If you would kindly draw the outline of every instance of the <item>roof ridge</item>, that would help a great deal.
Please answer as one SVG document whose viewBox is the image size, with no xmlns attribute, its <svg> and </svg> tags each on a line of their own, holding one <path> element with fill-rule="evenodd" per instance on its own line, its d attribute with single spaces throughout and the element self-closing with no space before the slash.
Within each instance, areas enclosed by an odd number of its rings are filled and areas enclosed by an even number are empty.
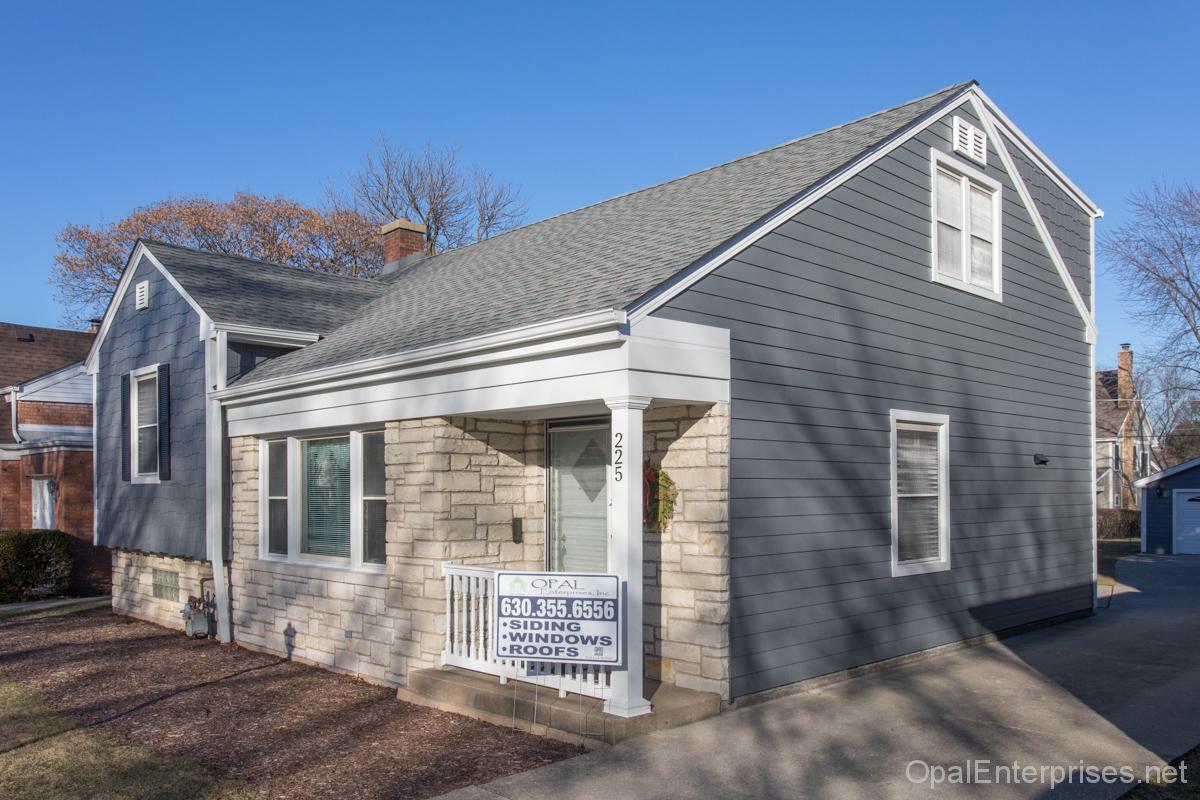
<svg viewBox="0 0 1200 800">
<path fill-rule="evenodd" d="M 92 336 L 94 334 L 86 330 L 75 330 L 67 328 L 61 328 L 13 322 L 0 321 L 0 326 L 7 326 L 15 328 L 28 329 L 38 331 L 47 331 L 66 334 L 84 336 Z"/>
<path fill-rule="evenodd" d="M 137 241 L 149 245 L 169 248 L 202 255 L 236 260 L 258 265 L 293 271 L 302 274 L 334 279 L 352 281 L 358 283 L 367 282 L 385 286 L 389 285 L 386 281 L 382 281 L 377 277 L 359 277 L 315 270 L 251 258 L 239 255 L 218 252 L 166 242 L 148 237 L 138 237 Z"/>
<path fill-rule="evenodd" d="M 494 241 L 515 232 L 532 228 L 565 216 L 687 179 L 789 146 L 842 128 L 861 123 L 878 116 L 905 108 L 951 90 L 964 90 L 968 87 L 978 85 L 978 81 L 972 80 L 949 85 L 920 97 L 823 129 L 713 165 L 646 186 L 634 189 L 543 218 L 522 226 L 505 231 L 495 236 L 436 254 L 421 261 L 426 262 L 451 253 L 458 253 L 485 242 Z"/>
</svg>

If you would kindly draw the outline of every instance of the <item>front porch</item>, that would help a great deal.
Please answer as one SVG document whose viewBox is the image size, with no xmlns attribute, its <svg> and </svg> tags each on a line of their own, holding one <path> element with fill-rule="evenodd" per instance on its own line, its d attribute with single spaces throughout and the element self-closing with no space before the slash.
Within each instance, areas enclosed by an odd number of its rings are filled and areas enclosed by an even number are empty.
<svg viewBox="0 0 1200 800">
<path fill-rule="evenodd" d="M 613 719 L 632 719 L 653 710 L 644 682 L 705 693 L 718 705 L 728 697 L 728 458 L 729 454 L 728 333 L 695 325 L 646 318 L 630 329 L 618 315 L 614 331 L 580 332 L 558 340 L 406 368 L 385 381 L 354 389 L 335 385 L 298 403 L 286 396 L 227 401 L 231 440 L 233 536 L 230 570 L 233 622 L 240 642 L 413 690 L 423 670 L 470 670 L 509 693 L 531 685 L 544 694 L 597 700 Z M 540 663 L 500 663 L 488 651 L 489 576 L 498 569 L 613 573 L 625 592 L 622 663 L 611 669 L 566 668 Z M 351 523 L 349 570 L 307 560 L 302 550 L 304 486 L 292 455 L 290 499 L 288 557 L 269 555 L 264 511 L 275 498 L 258 478 L 271 441 L 288 441 L 278 452 L 298 454 L 306 438 L 348 437 L 352 443 L 382 430 L 383 496 L 351 487 L 349 507 L 366 500 L 385 503 L 384 562 L 359 570 L 364 522 Z M 665 470 L 675 484 L 674 507 L 663 524 L 643 525 L 643 468 L 648 465 Z M 557 451 L 554 436 L 563 430 L 588 433 L 563 439 Z M 350 466 L 350 484 L 366 469 Z"/>
</svg>

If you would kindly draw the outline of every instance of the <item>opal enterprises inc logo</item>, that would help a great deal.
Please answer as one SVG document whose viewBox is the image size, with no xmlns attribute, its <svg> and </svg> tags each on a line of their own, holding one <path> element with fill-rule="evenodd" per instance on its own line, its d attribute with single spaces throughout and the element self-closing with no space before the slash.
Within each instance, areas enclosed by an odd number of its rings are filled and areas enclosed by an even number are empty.
<svg viewBox="0 0 1200 800">
<path fill-rule="evenodd" d="M 945 785 L 997 785 L 1034 784 L 1044 785 L 1052 789 L 1061 785 L 1091 785 L 1124 783 L 1187 784 L 1187 765 L 1150 765 L 1140 768 L 1127 765 L 1093 765 L 1081 761 L 1074 765 L 1044 764 L 999 763 L 988 759 L 975 759 L 956 764 L 933 764 L 919 759 L 908 762 L 905 772 L 906 777 L 911 783 L 925 785 L 932 789 Z"/>
</svg>

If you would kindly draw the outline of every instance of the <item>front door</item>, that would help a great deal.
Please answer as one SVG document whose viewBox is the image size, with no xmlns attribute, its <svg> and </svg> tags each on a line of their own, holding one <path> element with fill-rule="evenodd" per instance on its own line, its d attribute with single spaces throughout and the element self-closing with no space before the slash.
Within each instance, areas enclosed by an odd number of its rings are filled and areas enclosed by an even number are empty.
<svg viewBox="0 0 1200 800">
<path fill-rule="evenodd" d="M 568 572 L 608 572 L 608 448 L 609 430 L 607 425 L 570 425 L 549 428 L 548 503 L 549 507 L 548 566 L 551 571 Z"/>
<path fill-rule="evenodd" d="M 1174 517 L 1174 553 L 1179 554 L 1200 554 L 1200 491 L 1186 490 L 1174 491 L 1175 508 Z"/>
<path fill-rule="evenodd" d="M 54 500 L 52 488 L 52 477 L 33 477 L 32 482 L 32 527 L 36 529 L 55 529 L 54 510 Z"/>
</svg>

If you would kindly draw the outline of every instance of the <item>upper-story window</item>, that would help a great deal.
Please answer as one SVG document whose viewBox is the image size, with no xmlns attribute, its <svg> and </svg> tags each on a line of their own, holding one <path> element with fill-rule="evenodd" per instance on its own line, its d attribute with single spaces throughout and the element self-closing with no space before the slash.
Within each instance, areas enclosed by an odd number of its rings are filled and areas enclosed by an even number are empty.
<svg viewBox="0 0 1200 800">
<path fill-rule="evenodd" d="M 263 557 L 327 563 L 354 568 L 377 569 L 385 563 L 386 502 L 383 431 L 354 431 L 344 434 L 315 437 L 282 439 L 263 443 L 261 454 L 261 550 Z"/>
<path fill-rule="evenodd" d="M 1001 296 L 1001 190 L 999 184 L 981 172 L 935 149 L 932 156 L 933 172 L 933 280 L 998 300 Z"/>
<path fill-rule="evenodd" d="M 158 364 L 137 369 L 122 377 L 122 470 L 124 479 L 137 483 L 153 483 L 170 478 L 170 373 L 168 364 Z"/>
</svg>

